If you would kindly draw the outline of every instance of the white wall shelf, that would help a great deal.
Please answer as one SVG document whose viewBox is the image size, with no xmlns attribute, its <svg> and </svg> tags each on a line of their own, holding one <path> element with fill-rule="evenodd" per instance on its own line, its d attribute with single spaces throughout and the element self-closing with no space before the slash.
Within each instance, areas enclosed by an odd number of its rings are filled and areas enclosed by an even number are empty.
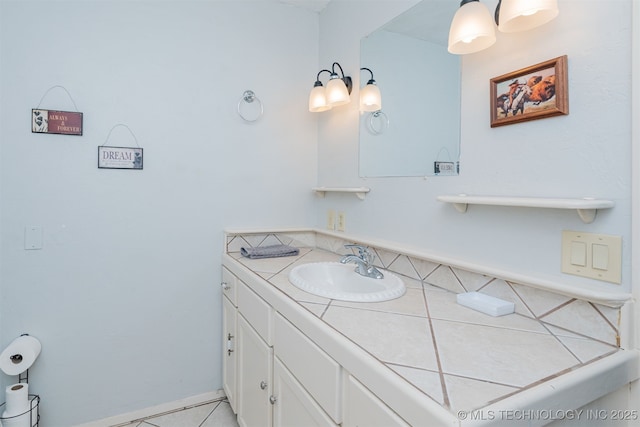
<svg viewBox="0 0 640 427">
<path fill-rule="evenodd" d="M 589 198 L 546 198 L 524 197 L 492 196 L 447 195 L 437 196 L 437 200 L 440 201 L 453 204 L 456 209 L 461 213 L 465 213 L 469 204 L 506 206 L 541 208 L 550 208 L 576 210 L 582 221 L 586 223 L 590 223 L 594 221 L 598 209 L 606 209 L 614 207 L 614 201 Z"/>
<path fill-rule="evenodd" d="M 364 200 L 366 195 L 370 190 L 369 188 L 365 187 L 315 187 L 311 189 L 316 192 L 320 197 L 324 197 L 327 192 L 348 193 L 354 193 L 360 200 Z"/>
</svg>

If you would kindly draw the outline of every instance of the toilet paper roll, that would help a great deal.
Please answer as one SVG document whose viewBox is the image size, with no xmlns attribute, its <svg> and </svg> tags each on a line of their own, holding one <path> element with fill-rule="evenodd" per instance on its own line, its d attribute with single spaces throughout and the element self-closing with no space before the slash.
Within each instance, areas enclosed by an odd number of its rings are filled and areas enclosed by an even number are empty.
<svg viewBox="0 0 640 427">
<path fill-rule="evenodd" d="M 3 414 L 3 418 L 7 416 L 11 417 L 19 415 L 29 411 L 30 406 L 28 392 L 28 383 L 18 383 L 6 387 L 6 399 L 5 410 Z"/>
<path fill-rule="evenodd" d="M 0 368 L 6 375 L 18 375 L 30 368 L 39 355 L 41 350 L 41 343 L 34 337 L 27 335 L 22 335 L 9 344 L 0 355 Z"/>
<path fill-rule="evenodd" d="M 31 422 L 30 411 L 30 403 L 28 393 L 28 383 L 18 383 L 6 387 L 6 401 L 5 410 L 2 414 L 3 427 L 30 427 Z"/>
</svg>

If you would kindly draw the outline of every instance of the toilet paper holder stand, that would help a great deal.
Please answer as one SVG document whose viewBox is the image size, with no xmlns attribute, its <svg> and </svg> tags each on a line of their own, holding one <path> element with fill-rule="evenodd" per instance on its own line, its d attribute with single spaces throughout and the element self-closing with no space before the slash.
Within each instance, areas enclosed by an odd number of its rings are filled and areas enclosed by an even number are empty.
<svg viewBox="0 0 640 427">
<path fill-rule="evenodd" d="M 29 427 L 37 427 L 40 423 L 40 395 L 28 393 L 27 398 L 28 408 L 20 413 L 21 409 L 15 413 L 5 415 L 7 408 L 7 401 L 11 400 L 8 397 L 6 402 L 0 403 L 0 425 L 1 427 L 4 421 L 21 421 L 20 426 L 26 421 L 26 416 L 29 415 Z M 18 374 L 18 383 L 6 388 L 9 392 L 9 387 L 21 389 L 23 387 L 17 387 L 21 384 L 29 385 L 29 368 L 26 369 Z M 9 359 L 12 363 L 17 365 L 23 362 L 23 357 L 21 353 L 12 354 L 10 353 Z M 30 334 L 23 334 L 19 337 L 27 336 Z M 5 369 L 3 366 L 2 370 L 6 373 Z M 40 351 L 38 347 L 38 355 Z"/>
</svg>

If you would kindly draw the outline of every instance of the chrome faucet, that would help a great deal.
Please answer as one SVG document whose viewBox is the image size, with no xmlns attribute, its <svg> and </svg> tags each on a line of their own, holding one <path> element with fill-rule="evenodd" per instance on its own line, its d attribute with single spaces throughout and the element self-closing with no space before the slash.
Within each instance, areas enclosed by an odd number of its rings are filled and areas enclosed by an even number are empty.
<svg viewBox="0 0 640 427">
<path fill-rule="evenodd" d="M 375 257 L 368 249 L 369 248 L 360 245 L 352 244 L 348 244 L 344 247 L 349 249 L 353 248 L 358 250 L 358 255 L 348 254 L 341 257 L 340 261 L 343 265 L 353 261 L 356 265 L 355 271 L 359 274 L 366 277 L 378 279 L 382 279 L 384 276 L 373 264 Z"/>
</svg>

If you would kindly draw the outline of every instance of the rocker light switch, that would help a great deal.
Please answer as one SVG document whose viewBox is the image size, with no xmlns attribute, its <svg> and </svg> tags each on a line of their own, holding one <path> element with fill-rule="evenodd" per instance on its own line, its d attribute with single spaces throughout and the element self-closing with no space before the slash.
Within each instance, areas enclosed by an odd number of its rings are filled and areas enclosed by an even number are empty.
<svg viewBox="0 0 640 427">
<path fill-rule="evenodd" d="M 586 266 L 587 254 L 587 245 L 583 242 L 579 242 L 571 241 L 571 264 L 574 265 L 584 267 Z"/>
<path fill-rule="evenodd" d="M 603 270 L 608 270 L 609 258 L 609 251 L 608 246 L 600 244 L 592 244 L 592 264 L 594 269 Z"/>
</svg>

